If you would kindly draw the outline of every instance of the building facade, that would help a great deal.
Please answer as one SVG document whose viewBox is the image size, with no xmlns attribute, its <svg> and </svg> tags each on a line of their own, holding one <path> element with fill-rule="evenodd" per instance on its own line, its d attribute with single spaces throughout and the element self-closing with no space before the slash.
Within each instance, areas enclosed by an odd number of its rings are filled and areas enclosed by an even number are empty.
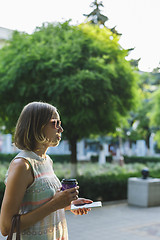
<svg viewBox="0 0 160 240">
<path fill-rule="evenodd" d="M 12 36 L 13 30 L 1 27 L 0 28 L 0 48 L 1 48 L 5 45 L 7 40 L 9 40 Z"/>
</svg>

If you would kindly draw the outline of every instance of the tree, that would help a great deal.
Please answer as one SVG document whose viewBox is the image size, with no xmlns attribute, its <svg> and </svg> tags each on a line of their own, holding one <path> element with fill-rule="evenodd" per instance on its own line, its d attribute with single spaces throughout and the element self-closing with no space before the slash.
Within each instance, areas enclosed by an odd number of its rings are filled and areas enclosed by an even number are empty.
<svg viewBox="0 0 160 240">
<path fill-rule="evenodd" d="M 155 139 L 157 142 L 158 147 L 160 148 L 160 88 L 158 88 L 154 93 L 153 97 L 152 98 L 152 111 L 150 112 L 150 116 L 151 120 L 150 123 L 151 127 L 155 127 L 153 128 L 157 131 L 155 131 Z"/>
<path fill-rule="evenodd" d="M 104 6 L 101 0 L 99 3 L 97 0 L 93 0 L 95 1 L 91 3 L 90 7 L 93 8 L 93 12 L 92 10 L 89 14 L 84 14 L 82 15 L 86 16 L 91 23 L 97 25 L 104 25 L 102 26 L 106 27 L 105 23 L 109 20 L 109 18 L 101 13 L 101 9 L 99 8 L 104 7 Z M 116 26 L 112 27 L 114 28 L 108 28 L 111 32 L 117 35 L 121 36 L 121 33 L 118 33 L 117 29 L 116 31 Z"/>
<path fill-rule="evenodd" d="M 109 132 L 113 132 L 120 123 L 121 116 L 125 116 L 128 110 L 133 107 L 137 88 L 136 77 L 129 63 L 125 59 L 127 52 L 118 43 L 118 37 L 109 30 L 105 28 L 101 30 L 98 26 L 87 24 L 82 24 L 78 26 L 70 26 L 68 21 L 64 23 L 50 24 L 44 25 L 36 30 L 32 35 L 15 32 L 11 41 L 0 52 L 0 100 L 1 102 L 0 115 L 8 131 L 13 131 L 18 116 L 23 106 L 29 102 L 36 100 L 40 100 L 48 102 L 54 105 L 59 109 L 64 129 L 64 133 L 71 146 L 71 161 L 73 166 L 76 166 L 76 144 L 78 140 L 91 134 L 106 134 Z"/>
<path fill-rule="evenodd" d="M 131 133 L 130 134 L 127 138 L 131 141 L 129 142 L 135 142 L 138 140 L 144 139 L 145 140 L 148 151 L 148 154 L 150 154 L 149 151 L 149 141 L 152 131 L 152 129 L 149 124 L 150 123 L 150 119 L 148 115 L 148 114 L 151 110 L 152 105 L 151 104 L 149 99 L 143 99 L 138 109 L 133 113 L 132 114 L 132 118 L 129 119 L 130 123 L 131 121 L 130 128 L 127 130 Z"/>
<path fill-rule="evenodd" d="M 98 4 L 97 0 L 94 0 L 94 2 L 92 2 L 90 6 L 94 8 L 94 9 L 91 13 L 87 14 L 82 14 L 85 16 L 89 18 L 91 18 L 91 23 L 98 25 L 100 24 L 105 25 L 105 22 L 108 21 L 108 17 L 102 14 L 101 13 L 100 7 L 104 7 L 102 3 L 102 2 L 101 0 Z"/>
<path fill-rule="evenodd" d="M 152 73 L 144 72 L 139 71 L 140 78 L 139 79 L 139 92 L 140 100 L 138 108 L 134 111 L 131 111 L 130 116 L 128 119 L 129 126 L 124 129 L 125 133 L 129 133 L 128 140 L 129 138 L 130 143 L 135 142 L 138 140 L 144 139 L 148 150 L 147 153 L 150 154 L 149 150 L 150 146 L 150 142 L 149 142 L 151 134 L 156 131 L 157 133 L 158 127 L 153 120 L 155 114 L 157 114 L 157 109 L 155 112 L 155 106 L 158 104 L 155 104 L 155 90 L 157 90 L 157 88 L 159 81 L 158 72 L 157 74 L 155 69 Z M 138 67 L 137 66 L 133 61 L 130 61 L 132 66 Z M 152 123 L 151 121 L 152 118 Z"/>
</svg>

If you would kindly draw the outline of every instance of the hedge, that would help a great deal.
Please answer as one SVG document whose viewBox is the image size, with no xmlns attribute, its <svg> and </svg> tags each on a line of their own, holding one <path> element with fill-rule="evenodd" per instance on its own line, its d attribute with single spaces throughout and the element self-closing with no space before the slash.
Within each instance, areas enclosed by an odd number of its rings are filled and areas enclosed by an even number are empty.
<svg viewBox="0 0 160 240">
<path fill-rule="evenodd" d="M 127 186 L 128 178 L 131 177 L 141 177 L 141 173 L 135 173 L 133 174 L 125 174 L 113 175 L 115 174 L 109 175 L 89 176 L 83 176 L 77 177 L 78 182 L 80 187 L 79 192 L 80 197 L 83 197 L 91 199 L 94 201 L 100 200 L 103 201 L 107 201 L 122 200 L 127 199 Z"/>
<path fill-rule="evenodd" d="M 58 155 L 50 154 L 51 159 L 56 162 L 70 162 L 71 156 L 69 155 Z M 0 153 L 0 161 L 1 163 L 6 162 L 10 162 L 17 154 L 18 153 L 10 154 L 6 154 Z"/>
<path fill-rule="evenodd" d="M 153 162 L 157 163 L 160 162 L 160 157 L 140 157 L 134 156 L 128 157 L 130 156 L 124 156 L 124 161 L 126 164 L 129 163 L 140 163 Z M 51 159 L 55 162 L 70 162 L 71 158 L 71 155 L 58 155 L 50 154 Z M 15 157 L 17 153 L 11 154 L 6 154 L 0 153 L 0 161 L 1 163 L 5 162 L 9 162 Z M 91 156 L 91 162 L 98 162 L 98 156 Z M 112 162 L 112 156 L 106 156 L 106 162 Z"/>
<path fill-rule="evenodd" d="M 17 154 L 17 153 L 12 154 L 8 154 L 0 153 L 0 162 L 2 163 L 6 162 L 10 162 Z"/>
<path fill-rule="evenodd" d="M 99 200 L 106 201 L 122 200 L 127 199 L 127 186 L 128 178 L 131 177 L 141 177 L 141 172 L 136 172 L 132 173 L 125 173 L 115 174 L 111 173 L 108 175 L 103 174 L 94 176 L 87 175 L 83 175 L 78 177 L 77 178 L 80 188 L 80 197 L 84 197 L 89 198 L 95 201 L 99 199 Z M 150 157 L 126 157 L 125 155 L 125 163 L 132 163 L 139 162 L 137 163 L 156 162 L 156 163 L 160 162 L 160 158 Z M 65 161 L 68 162 L 70 161 L 70 155 L 50 155 L 54 162 L 63 162 Z M 15 154 L 2 154 L 1 152 L 0 157 L 0 162 L 7 162 L 11 161 L 12 158 L 14 158 Z M 3 182 L 0 182 L 0 205 L 2 200 L 4 192 L 5 186 Z M 150 169 L 150 177 L 153 177 L 160 178 L 160 172 L 158 171 L 151 171 Z M 62 177 L 58 176 L 61 181 Z"/>
<path fill-rule="evenodd" d="M 98 162 L 98 156 L 91 156 L 91 162 L 94 162 L 92 163 L 97 162 Z M 111 156 L 106 156 L 106 162 L 107 162 L 111 163 L 112 161 L 112 156 L 110 155 Z"/>
<path fill-rule="evenodd" d="M 122 174 L 122 173 L 117 175 L 115 174 L 106 175 L 92 176 L 81 176 L 77 177 L 78 183 L 80 187 L 79 192 L 79 196 L 91 199 L 94 201 L 98 200 L 105 201 L 109 201 L 122 200 L 127 199 L 127 188 L 128 178 L 131 177 L 141 177 L 141 173 L 139 172 L 135 172 L 137 173 L 130 173 Z M 5 186 L 3 182 L 0 182 L 0 205 L 2 200 Z M 150 177 L 160 178 L 160 172 L 158 171 L 150 171 Z M 59 177 L 60 181 L 63 177 Z"/>
<path fill-rule="evenodd" d="M 119 200 L 126 199 L 127 197 L 127 181 L 129 177 L 134 176 L 139 176 L 142 174 L 138 173 L 133 173 L 135 174 L 127 174 L 113 175 L 87 176 L 81 176 L 77 177 L 78 184 L 80 188 L 79 191 L 79 196 L 91 199 L 95 201 L 97 200 L 108 201 Z M 4 191 L 4 183 L 0 181 L 0 200 L 1 202 L 3 197 Z M 60 180 L 62 180 L 62 177 L 59 177 Z"/>
<path fill-rule="evenodd" d="M 134 156 L 128 157 L 130 156 L 124 156 L 124 161 L 126 164 L 131 163 L 141 163 L 145 164 L 147 162 L 152 162 L 156 163 L 160 162 L 160 157 L 154 157 L 148 156 L 142 157 Z"/>
<path fill-rule="evenodd" d="M 143 163 L 145 164 L 147 162 L 152 162 L 156 163 L 160 162 L 160 157 L 156 157 L 146 156 L 142 157 L 136 156 L 129 156 L 131 157 L 124 155 L 123 158 L 124 156 L 124 161 L 126 164 L 131 163 Z M 91 162 L 98 162 L 98 156 L 91 156 Z M 112 156 L 106 156 L 106 162 L 107 162 L 111 163 L 112 161 Z"/>
</svg>

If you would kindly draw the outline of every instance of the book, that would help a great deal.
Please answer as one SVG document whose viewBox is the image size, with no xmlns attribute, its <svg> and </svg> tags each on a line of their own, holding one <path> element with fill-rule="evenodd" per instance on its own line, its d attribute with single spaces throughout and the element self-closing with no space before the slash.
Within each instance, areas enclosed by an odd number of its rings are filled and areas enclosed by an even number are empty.
<svg viewBox="0 0 160 240">
<path fill-rule="evenodd" d="M 75 210 L 81 208 L 89 208 L 102 207 L 102 205 L 101 201 L 97 201 L 97 202 L 88 203 L 84 204 L 76 204 L 78 205 L 71 204 L 71 210 Z"/>
</svg>

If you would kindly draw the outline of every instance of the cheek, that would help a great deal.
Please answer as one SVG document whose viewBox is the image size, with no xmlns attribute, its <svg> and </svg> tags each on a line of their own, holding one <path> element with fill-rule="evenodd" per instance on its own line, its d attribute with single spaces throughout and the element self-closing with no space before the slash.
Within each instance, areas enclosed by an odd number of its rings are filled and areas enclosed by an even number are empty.
<svg viewBox="0 0 160 240">
<path fill-rule="evenodd" d="M 55 138 L 56 136 L 56 130 L 48 127 L 47 126 L 44 130 L 44 135 L 45 137 L 50 139 L 50 140 Z"/>
<path fill-rule="evenodd" d="M 55 139 L 56 135 L 56 131 L 47 131 L 47 133 L 46 137 L 47 137 L 51 140 Z"/>
</svg>

